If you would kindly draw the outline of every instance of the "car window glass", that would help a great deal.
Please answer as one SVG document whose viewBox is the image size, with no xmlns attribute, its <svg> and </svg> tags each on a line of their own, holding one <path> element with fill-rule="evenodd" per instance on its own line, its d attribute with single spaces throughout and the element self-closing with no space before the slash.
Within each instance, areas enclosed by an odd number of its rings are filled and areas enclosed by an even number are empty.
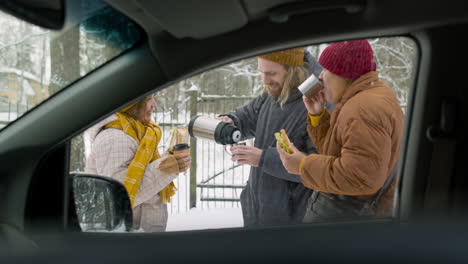
<svg viewBox="0 0 468 264">
<path fill-rule="evenodd" d="M 257 57 L 246 59 L 211 70 L 184 80 L 158 92 L 154 96 L 157 105 L 153 113 L 153 120 L 162 128 L 162 135 L 158 148 L 160 154 L 167 152 L 176 141 L 189 144 L 192 158 L 191 168 L 187 171 L 179 174 L 173 181 L 178 190 L 167 205 L 166 226 L 160 231 L 173 231 L 220 228 L 243 227 L 246 214 L 251 214 L 249 205 L 243 208 L 240 202 L 244 195 L 243 190 L 250 184 L 261 184 L 278 185 L 285 181 L 289 182 L 285 193 L 254 193 L 255 197 L 247 197 L 252 200 L 265 199 L 277 201 L 276 197 L 287 196 L 297 204 L 306 204 L 312 194 L 290 178 L 268 180 L 257 178 L 249 178 L 249 174 L 255 173 L 259 169 L 232 161 L 229 144 L 227 147 L 213 140 L 190 137 L 187 128 L 195 116 L 201 116 L 207 120 L 215 120 L 221 114 L 228 114 L 256 99 L 256 103 L 250 105 L 249 111 L 258 112 L 266 101 L 259 99 L 264 90 L 264 77 L 259 70 Z M 368 38 L 374 52 L 374 60 L 380 79 L 388 85 L 395 93 L 399 106 L 403 113 L 407 112 L 408 96 L 413 85 L 418 51 L 416 43 L 411 39 L 406 37 Z M 82 134 L 73 139 L 70 166 L 70 171 L 86 172 L 87 167 L 97 165 L 89 163 L 94 138 Z M 329 43 L 304 47 L 309 54 L 318 59 Z M 300 134 L 290 133 L 291 139 L 297 142 L 305 141 L 308 137 L 297 138 Z M 258 137 L 241 141 L 248 146 L 254 146 Z M 261 120 L 249 120 L 252 129 L 256 129 L 257 124 L 263 125 Z M 278 212 L 278 203 L 269 204 L 264 202 L 263 207 L 275 207 Z M 268 133 L 279 132 L 280 128 L 286 127 L 287 123 L 278 125 L 276 130 Z M 276 171 L 267 171 L 265 177 L 271 177 Z M 389 192 L 396 192 L 395 185 L 391 185 Z M 263 161 L 262 167 L 274 166 Z M 157 216 L 147 221 L 161 221 Z M 361 203 L 358 198 L 354 204 Z M 146 231 L 141 228 L 134 231 Z M 329 221 L 334 221 L 333 216 Z"/>
<path fill-rule="evenodd" d="M 51 96 L 110 60 L 138 42 L 141 36 L 139 28 L 129 19 L 99 0 L 82 0 L 74 2 L 74 8 L 80 8 L 82 16 L 75 24 L 59 32 L 43 29 L 18 19 L 0 11 L 0 23 L 5 30 L 0 31 L 0 130 Z"/>
</svg>

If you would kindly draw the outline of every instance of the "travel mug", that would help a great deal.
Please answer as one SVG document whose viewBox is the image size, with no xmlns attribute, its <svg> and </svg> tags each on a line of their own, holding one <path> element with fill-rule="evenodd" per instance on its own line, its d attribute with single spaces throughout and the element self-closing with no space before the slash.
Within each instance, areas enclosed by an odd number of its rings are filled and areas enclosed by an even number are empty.
<svg viewBox="0 0 468 264">
<path fill-rule="evenodd" d="M 298 88 L 301 93 L 305 96 L 309 98 L 312 98 L 322 89 L 323 85 L 321 81 L 312 74 L 312 75 L 303 82 Z"/>
</svg>

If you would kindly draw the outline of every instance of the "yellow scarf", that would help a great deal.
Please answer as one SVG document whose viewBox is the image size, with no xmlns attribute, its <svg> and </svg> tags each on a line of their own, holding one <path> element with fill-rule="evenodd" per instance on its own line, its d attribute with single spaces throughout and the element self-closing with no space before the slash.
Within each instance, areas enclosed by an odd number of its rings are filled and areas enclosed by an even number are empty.
<svg viewBox="0 0 468 264">
<path fill-rule="evenodd" d="M 120 118 L 106 125 L 105 128 L 113 128 L 122 130 L 136 140 L 140 144 L 134 158 L 128 167 L 128 171 L 124 180 L 124 185 L 126 188 L 129 195 L 132 206 L 133 207 L 145 170 L 148 164 L 160 157 L 157 147 L 162 135 L 161 128 L 153 122 L 141 122 L 134 119 L 127 114 L 119 112 L 115 114 Z M 166 203 L 170 202 L 171 198 L 175 193 L 177 189 L 174 183 L 172 182 L 159 193 L 162 202 Z M 129 108 L 125 108 L 123 111 L 127 110 Z"/>
</svg>

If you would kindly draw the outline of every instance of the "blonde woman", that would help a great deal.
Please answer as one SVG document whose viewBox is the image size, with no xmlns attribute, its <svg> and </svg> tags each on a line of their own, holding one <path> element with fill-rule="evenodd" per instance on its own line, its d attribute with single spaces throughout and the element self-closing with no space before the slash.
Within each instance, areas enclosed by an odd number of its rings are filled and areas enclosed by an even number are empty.
<svg viewBox="0 0 468 264">
<path fill-rule="evenodd" d="M 191 164 L 191 157 L 186 153 L 171 155 L 167 153 L 160 155 L 157 147 L 162 135 L 161 129 L 152 120 L 152 115 L 157 103 L 152 95 L 127 107 L 90 128 L 86 133 L 91 142 L 91 150 L 86 163 L 86 172 L 111 177 L 123 183 L 129 194 L 133 210 L 133 229 L 141 229 L 146 232 L 154 232 L 165 231 L 168 217 L 167 205 L 171 196 L 175 194 L 176 188 L 173 182 L 180 172 L 185 172 Z"/>
</svg>

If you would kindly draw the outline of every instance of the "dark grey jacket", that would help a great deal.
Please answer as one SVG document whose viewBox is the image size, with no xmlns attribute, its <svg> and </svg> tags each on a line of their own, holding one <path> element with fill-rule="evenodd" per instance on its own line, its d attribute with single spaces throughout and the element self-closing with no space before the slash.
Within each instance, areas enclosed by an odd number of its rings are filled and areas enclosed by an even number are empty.
<svg viewBox="0 0 468 264">
<path fill-rule="evenodd" d="M 299 150 L 307 154 L 317 153 L 307 133 L 306 126 L 307 111 L 303 103 L 302 94 L 297 90 L 281 108 L 274 98 L 265 93 L 235 111 L 229 115 L 243 134 L 243 139 L 255 138 L 254 146 L 264 150 L 258 168 L 252 166 L 246 187 L 241 194 L 241 202 L 245 226 L 266 225 L 276 225 L 298 223 L 302 221 L 305 212 L 306 202 L 313 191 L 303 186 L 299 175 L 289 174 L 283 166 L 276 149 L 276 142 L 274 134 L 284 128 L 290 139 Z"/>
</svg>

